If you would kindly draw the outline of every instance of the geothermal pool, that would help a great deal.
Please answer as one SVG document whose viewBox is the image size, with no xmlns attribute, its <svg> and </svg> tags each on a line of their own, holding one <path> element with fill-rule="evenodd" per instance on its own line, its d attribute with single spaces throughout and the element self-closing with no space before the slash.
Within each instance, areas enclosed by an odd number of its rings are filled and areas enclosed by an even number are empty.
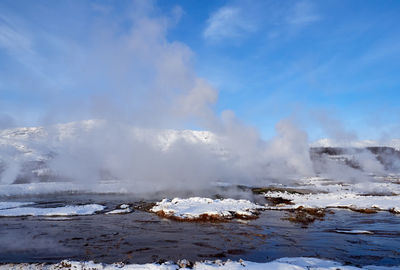
<svg viewBox="0 0 400 270">
<path fill-rule="evenodd" d="M 400 216 L 383 210 L 373 214 L 360 213 L 344 209 L 330 209 L 324 217 L 308 224 L 294 222 L 288 219 L 293 213 L 281 210 L 262 210 L 257 219 L 247 220 L 232 220 L 228 222 L 181 222 L 163 218 L 148 212 L 136 209 L 132 213 L 111 215 L 105 213 L 125 203 L 135 206 L 146 205 L 141 199 L 128 194 L 102 195 L 90 194 L 34 195 L 24 199 L 34 203 L 38 207 L 48 208 L 61 207 L 68 205 L 97 204 L 105 206 L 105 210 L 89 215 L 56 217 L 36 216 L 14 217 L 0 217 L 0 262 L 48 262 L 55 263 L 64 259 L 110 263 L 118 262 L 131 263 L 150 263 L 186 259 L 193 261 L 239 259 L 256 262 L 266 262 L 283 257 L 313 257 L 332 260 L 357 266 L 371 265 L 392 266 L 400 266 Z M 18 201 L 18 198 L 6 198 L 10 201 Z"/>
</svg>

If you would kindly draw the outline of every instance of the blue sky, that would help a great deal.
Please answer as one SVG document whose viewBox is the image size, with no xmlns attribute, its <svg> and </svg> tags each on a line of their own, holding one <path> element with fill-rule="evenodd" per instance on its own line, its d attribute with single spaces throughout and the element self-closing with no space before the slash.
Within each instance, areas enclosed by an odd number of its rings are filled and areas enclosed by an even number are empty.
<svg viewBox="0 0 400 270">
<path fill-rule="evenodd" d="M 254 0 L 232 1 L 196 1 L 192 0 L 147 2 L 115 1 L 2 1 L 0 3 L 0 119 L 5 125 L 36 125 L 48 115 L 49 108 L 60 107 L 68 100 L 67 107 L 79 100 L 77 107 L 85 106 L 87 97 L 90 93 L 102 90 L 105 84 L 118 85 L 105 80 L 99 80 L 97 76 L 104 78 L 110 70 L 101 70 L 97 73 L 81 69 L 83 58 L 96 42 L 102 42 L 109 33 L 117 37 L 137 26 L 132 20 L 138 12 L 155 19 L 164 26 L 166 42 L 177 42 L 189 50 L 194 72 L 212 84 L 219 91 L 218 100 L 214 108 L 218 114 L 227 109 L 233 110 L 240 120 L 257 127 L 265 138 L 274 135 L 274 126 L 280 119 L 290 118 L 308 132 L 311 141 L 322 137 L 347 136 L 361 139 L 400 138 L 400 1 L 262 1 Z M 99 51 L 99 55 L 112 57 L 114 52 L 109 50 Z M 72 107 L 69 121 L 75 119 Z"/>
</svg>

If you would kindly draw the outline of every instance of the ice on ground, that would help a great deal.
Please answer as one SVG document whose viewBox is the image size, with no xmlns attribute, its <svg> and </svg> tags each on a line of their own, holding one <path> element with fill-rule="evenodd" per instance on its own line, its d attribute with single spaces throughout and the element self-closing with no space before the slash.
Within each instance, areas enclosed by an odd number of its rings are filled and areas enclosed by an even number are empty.
<svg viewBox="0 0 400 270">
<path fill-rule="evenodd" d="M 390 267 L 380 266 L 365 266 L 361 268 L 352 266 L 345 265 L 345 266 L 338 262 L 314 258 L 300 257 L 296 257 L 292 258 L 281 258 L 271 262 L 261 263 L 250 262 L 241 260 L 237 262 L 231 261 L 222 262 L 220 261 L 210 262 L 212 261 L 198 262 L 194 263 L 193 268 L 195 270 L 211 270 L 215 269 L 226 270 L 240 270 L 244 269 L 253 270 L 309 270 L 313 269 L 324 270 L 333 270 L 337 269 L 346 270 L 359 270 L 363 269 L 368 270 L 388 270 L 399 269 L 399 266 Z M 191 269 L 184 265 L 176 264 L 169 262 L 158 264 L 154 263 L 142 264 L 126 264 L 120 263 L 107 265 L 99 263 L 95 263 L 91 261 L 87 262 L 79 262 L 66 260 L 56 264 L 29 264 L 25 263 L 17 264 L 6 264 L 0 265 L 0 270 L 6 269 L 33 270 L 61 270 L 65 269 L 100 270 L 115 270 L 119 269 L 128 270 L 138 269 L 149 270 L 164 270 Z"/>
<path fill-rule="evenodd" d="M 131 213 L 133 211 L 128 204 L 122 204 L 120 205 L 119 205 L 117 209 L 104 213 L 106 214 L 124 214 Z"/>
<path fill-rule="evenodd" d="M 104 213 L 107 214 L 124 214 L 131 213 L 132 211 L 132 209 L 128 208 L 124 209 L 117 209 Z"/>
<path fill-rule="evenodd" d="M 270 198 L 281 198 L 286 200 L 290 200 L 290 204 L 280 204 L 268 207 L 268 209 L 295 209 L 300 207 L 309 208 L 347 208 L 355 210 L 370 209 L 386 211 L 390 211 L 394 213 L 400 213 L 398 212 L 400 205 L 400 196 L 385 196 L 363 195 L 348 192 L 328 193 L 306 194 L 302 194 L 283 192 L 269 191 L 265 193 L 265 197 Z"/>
<path fill-rule="evenodd" d="M 247 200 L 223 199 L 215 199 L 195 197 L 185 199 L 175 198 L 171 200 L 167 199 L 164 199 L 149 210 L 160 215 L 177 219 L 182 220 L 216 219 L 246 218 L 255 217 L 258 209 L 263 209 L 264 207 L 253 203 Z"/>
<path fill-rule="evenodd" d="M 373 232 L 365 230 L 336 230 L 334 231 L 338 233 L 351 234 L 373 234 Z"/>
<path fill-rule="evenodd" d="M 70 205 L 62 207 L 48 208 L 25 207 L 4 209 L 0 210 L 0 216 L 6 216 L 10 217 L 15 216 L 63 216 L 86 215 L 90 215 L 95 213 L 95 212 L 104 210 L 105 206 L 97 204 L 88 204 L 86 205 Z"/>
<path fill-rule="evenodd" d="M 33 202 L 0 202 L 0 210 L 5 209 L 20 207 L 22 206 L 34 204 Z"/>
</svg>

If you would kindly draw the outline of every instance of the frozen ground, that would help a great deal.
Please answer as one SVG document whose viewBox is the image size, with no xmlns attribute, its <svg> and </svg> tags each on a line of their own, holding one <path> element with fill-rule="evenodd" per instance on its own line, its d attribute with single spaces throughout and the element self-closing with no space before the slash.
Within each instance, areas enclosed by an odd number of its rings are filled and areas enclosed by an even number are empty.
<svg viewBox="0 0 400 270">
<path fill-rule="evenodd" d="M 398 267 L 368 266 L 365 266 L 361 268 L 352 266 L 346 266 L 340 263 L 332 261 L 314 258 L 300 257 L 295 257 L 291 258 L 283 258 L 273 261 L 265 263 L 258 263 L 240 260 L 241 261 L 228 261 L 224 262 L 218 261 L 210 262 L 212 261 L 198 262 L 193 264 L 183 259 L 176 264 L 169 262 L 158 264 L 153 263 L 145 264 L 112 264 L 108 265 L 91 262 L 63 261 L 57 264 L 45 265 L 47 264 L 10 264 L 0 265 L 0 269 L 41 270 L 71 269 L 94 270 L 113 270 L 122 269 L 127 270 L 132 269 L 155 270 L 171 270 L 184 269 L 207 270 L 217 269 L 226 270 L 238 270 L 242 269 L 255 270 L 325 270 L 355 270 L 359 269 L 378 270 L 391 270 L 398 269 Z"/>
<path fill-rule="evenodd" d="M 215 200 L 208 198 L 193 197 L 185 199 L 175 198 L 171 200 L 167 199 L 163 199 L 161 202 L 157 202 L 155 206 L 150 209 L 150 211 L 166 217 L 172 217 L 181 220 L 191 220 L 214 219 L 229 219 L 237 217 L 238 218 L 253 218 L 257 213 L 257 209 L 263 209 L 264 207 L 253 203 L 247 200 L 223 199 L 217 199 Z"/>
</svg>

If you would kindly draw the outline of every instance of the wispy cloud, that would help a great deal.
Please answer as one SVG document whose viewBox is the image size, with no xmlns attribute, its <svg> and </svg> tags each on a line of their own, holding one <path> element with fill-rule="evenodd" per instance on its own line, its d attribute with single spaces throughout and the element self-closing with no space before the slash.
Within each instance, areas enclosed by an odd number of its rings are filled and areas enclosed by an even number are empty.
<svg viewBox="0 0 400 270">
<path fill-rule="evenodd" d="M 286 21 L 288 24 L 299 25 L 303 25 L 315 22 L 320 20 L 321 16 L 317 13 L 314 6 L 311 2 L 307 1 L 298 1 L 294 6 L 291 11 L 290 11 Z"/>
<path fill-rule="evenodd" d="M 256 27 L 252 21 L 247 19 L 243 9 L 237 6 L 224 6 L 211 15 L 207 22 L 207 26 L 203 34 L 204 38 L 211 41 L 218 41 L 222 39 L 234 39 L 242 37 L 256 30 Z"/>
<path fill-rule="evenodd" d="M 17 27 L 11 23 L 9 19 L 7 19 L 3 16 L 0 15 L 0 48 L 3 48 L 12 53 L 27 52 L 32 52 L 32 42 L 26 33 L 24 33 Z"/>
<path fill-rule="evenodd" d="M 257 0 L 247 1 L 236 1 L 234 0 L 221 7 L 211 14 L 207 21 L 203 36 L 206 41 L 219 42 L 223 40 L 237 40 L 244 39 L 256 33 L 272 38 L 285 36 L 288 33 L 293 34 L 293 32 L 306 26 L 321 20 L 322 16 L 313 2 L 306 0 L 292 2 L 268 1 L 261 1 Z"/>
</svg>

